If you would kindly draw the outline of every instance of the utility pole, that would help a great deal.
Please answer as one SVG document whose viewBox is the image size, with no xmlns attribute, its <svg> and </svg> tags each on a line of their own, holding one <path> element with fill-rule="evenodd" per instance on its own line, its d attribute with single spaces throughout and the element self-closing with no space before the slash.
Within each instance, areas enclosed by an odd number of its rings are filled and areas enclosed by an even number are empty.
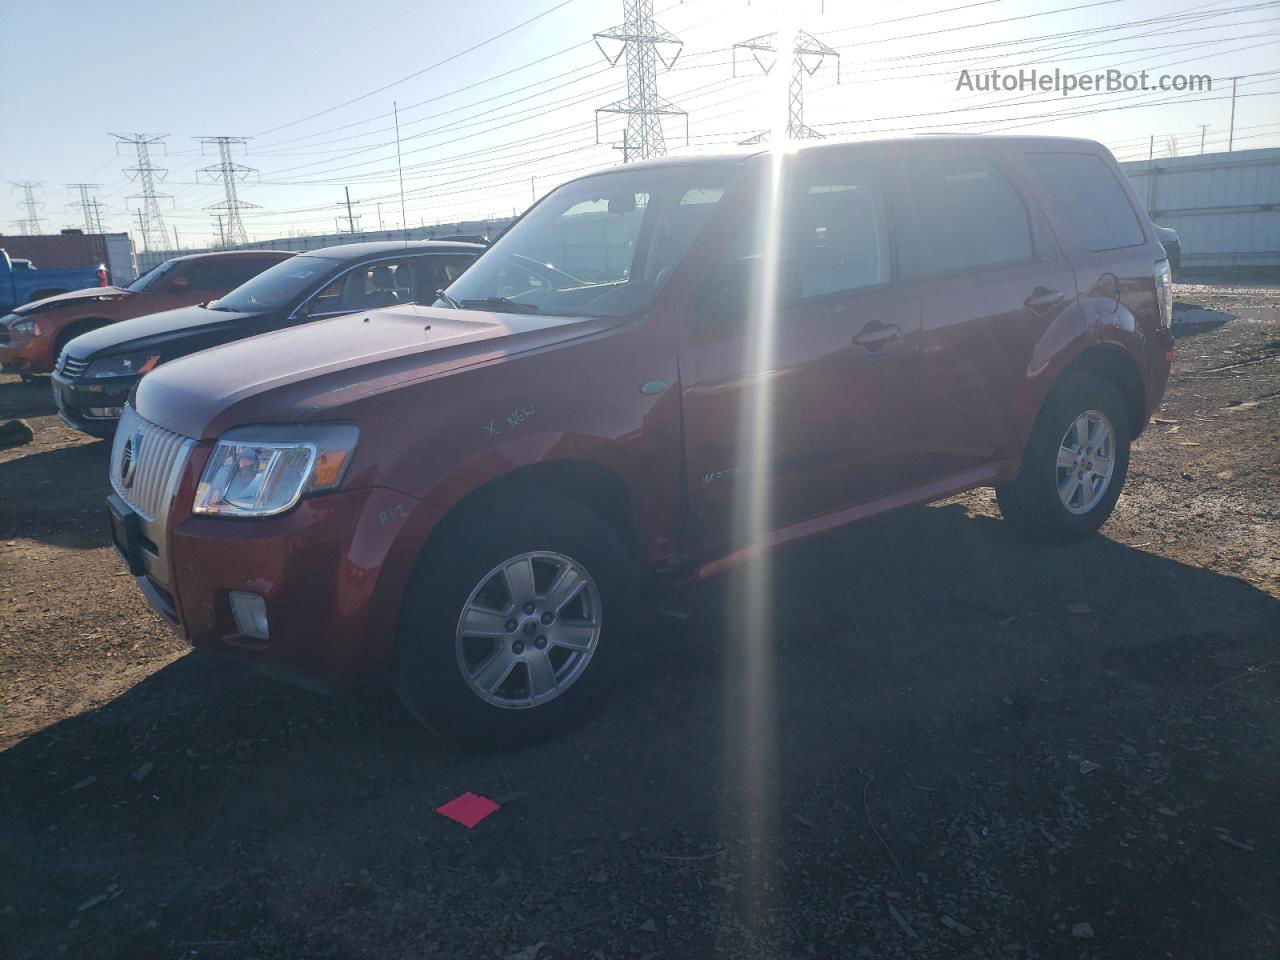
<svg viewBox="0 0 1280 960">
<path fill-rule="evenodd" d="M 126 175 L 140 185 L 140 192 L 125 199 L 141 201 L 140 229 L 145 249 L 163 249 L 167 243 L 165 226 L 159 204 L 160 199 L 171 199 L 171 195 L 159 193 L 155 185 L 157 180 L 163 181 L 167 173 L 167 169 L 154 167 L 150 157 L 150 146 L 158 144 L 162 146 L 166 135 L 151 135 L 138 133 L 133 135 L 113 134 L 118 140 L 117 149 L 121 143 L 132 145 L 135 149 L 137 161 L 135 166 L 124 171 Z"/>
<path fill-rule="evenodd" d="M 1200 147 L 1200 155 L 1203 155 L 1205 144 L 1205 137 L 1208 124 L 1199 125 L 1201 130 Z"/>
<path fill-rule="evenodd" d="M 70 202 L 66 206 L 70 208 L 79 208 L 83 215 L 85 232 L 91 234 L 101 234 L 105 232 L 103 228 L 100 211 L 104 205 L 97 201 L 91 192 L 95 188 L 100 184 L 77 183 L 65 185 L 67 189 L 79 191 L 79 200 Z"/>
<path fill-rule="evenodd" d="M 688 114 L 657 93 L 657 67 L 659 63 L 669 70 L 680 56 L 682 41 L 654 22 L 653 0 L 624 0 L 624 23 L 593 35 L 597 46 L 610 65 L 616 65 L 625 53 L 627 76 L 627 94 L 625 98 L 596 110 L 596 142 L 599 143 L 599 116 L 602 112 L 627 116 L 622 146 L 623 162 L 665 156 L 666 152 L 662 116 L 681 116 L 685 118 L 687 144 L 688 140 Z M 619 42 L 618 50 L 611 57 L 601 40 Z M 669 60 L 663 52 L 673 50 Z"/>
<path fill-rule="evenodd" d="M 1150 135 L 1149 148 L 1149 155 L 1148 160 L 1149 164 L 1153 161 L 1154 151 L 1154 134 Z"/>
<path fill-rule="evenodd" d="M 22 181 L 18 182 L 10 182 L 12 186 L 23 192 L 23 198 L 21 202 L 26 212 L 26 217 L 19 220 L 13 221 L 18 228 L 21 235 L 38 235 L 40 231 L 40 224 L 45 218 L 39 217 L 39 209 L 45 204 L 35 199 L 35 190 L 42 187 L 44 183 L 37 181 Z"/>
<path fill-rule="evenodd" d="M 1232 85 L 1232 92 L 1230 122 L 1228 152 L 1232 152 L 1234 136 L 1234 124 L 1236 104 L 1236 96 L 1237 82 L 1238 78 L 1233 78 Z"/>
<path fill-rule="evenodd" d="M 822 138 L 823 135 L 804 122 L 803 90 L 805 77 L 814 75 L 828 57 L 837 58 L 837 83 L 839 83 L 839 53 L 804 30 L 797 29 L 791 47 L 791 70 L 788 87 L 788 116 L 786 140 L 791 141 L 803 139 Z M 777 33 L 759 36 L 733 45 L 733 70 L 736 77 L 736 54 L 739 49 L 748 50 L 766 75 L 776 66 L 776 60 L 766 65 L 760 57 L 761 53 L 777 54 Z M 768 136 L 770 131 L 764 131 L 741 142 L 746 144 L 763 142 Z"/>
<path fill-rule="evenodd" d="M 174 244 L 174 250 L 177 251 L 181 249 L 180 244 L 178 230 L 176 225 L 171 229 L 173 230 Z"/>
<path fill-rule="evenodd" d="M 349 187 L 344 187 L 345 201 L 340 201 L 337 206 L 346 206 L 348 223 L 348 232 L 352 234 L 356 233 L 355 221 L 360 218 L 353 215 L 352 208 L 353 204 L 358 205 L 359 201 L 352 201 L 349 192 Z M 342 232 L 340 228 L 338 232 Z"/>
<path fill-rule="evenodd" d="M 377 209 L 377 213 L 380 233 L 384 229 L 383 224 L 383 220 L 381 212 L 381 203 L 376 204 Z"/>
<path fill-rule="evenodd" d="M 241 209 L 258 208 L 259 205 L 240 200 L 237 186 L 257 170 L 233 161 L 232 146 L 247 144 L 249 137 L 210 136 L 196 138 L 203 148 L 207 145 L 216 145 L 219 153 L 219 163 L 197 170 L 197 181 L 202 173 L 212 182 L 221 182 L 224 187 L 225 198 L 223 202 L 205 208 L 214 211 L 225 211 L 226 227 L 223 233 L 224 245 L 245 244 L 249 242 L 240 214 Z"/>
<path fill-rule="evenodd" d="M 214 216 L 217 222 L 219 241 L 219 248 L 226 248 L 226 235 L 223 223 L 224 217 L 220 214 L 215 214 Z"/>
</svg>

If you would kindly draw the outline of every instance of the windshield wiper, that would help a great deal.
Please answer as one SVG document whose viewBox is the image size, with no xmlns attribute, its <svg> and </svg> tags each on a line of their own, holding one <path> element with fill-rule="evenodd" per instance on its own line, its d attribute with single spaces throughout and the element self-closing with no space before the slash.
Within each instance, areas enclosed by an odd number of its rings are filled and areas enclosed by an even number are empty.
<svg viewBox="0 0 1280 960">
<path fill-rule="evenodd" d="M 463 309 L 462 305 L 448 294 L 443 287 L 436 290 L 436 296 L 440 299 L 444 300 L 449 307 L 453 309 Z"/>
<path fill-rule="evenodd" d="M 482 299 L 470 299 L 461 301 L 464 307 L 476 306 L 500 312 L 526 313 L 531 314 L 540 312 L 539 308 L 532 304 L 517 302 L 505 297 L 490 297 Z"/>
</svg>

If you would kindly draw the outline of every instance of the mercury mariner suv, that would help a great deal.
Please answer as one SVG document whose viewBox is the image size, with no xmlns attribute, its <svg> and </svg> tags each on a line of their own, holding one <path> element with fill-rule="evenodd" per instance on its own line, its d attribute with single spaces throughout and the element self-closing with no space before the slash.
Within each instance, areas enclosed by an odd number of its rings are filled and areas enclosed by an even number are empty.
<svg viewBox="0 0 1280 960">
<path fill-rule="evenodd" d="M 389 679 L 414 714 L 444 734 L 475 745 L 515 744 L 558 731 L 601 696 L 637 616 L 639 588 L 657 575 L 685 586 L 726 573 L 771 549 L 889 510 L 994 485 L 1004 517 L 1029 536 L 1058 543 L 1089 536 L 1105 522 L 1122 490 L 1132 442 L 1162 398 L 1172 358 L 1170 269 L 1151 222 L 1106 148 L 1084 139 L 978 137 L 820 145 L 793 153 L 667 160 L 629 165 L 566 182 L 533 206 L 430 306 L 399 305 L 320 320 L 176 359 L 141 380 L 119 426 L 110 463 L 113 538 L 151 603 L 198 648 L 236 653 L 274 671 L 313 680 Z"/>
</svg>

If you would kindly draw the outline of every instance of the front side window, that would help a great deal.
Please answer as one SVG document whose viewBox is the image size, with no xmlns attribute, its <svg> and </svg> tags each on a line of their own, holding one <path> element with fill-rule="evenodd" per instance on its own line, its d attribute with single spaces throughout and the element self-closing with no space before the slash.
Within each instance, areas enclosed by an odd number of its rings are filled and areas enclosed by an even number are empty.
<svg viewBox="0 0 1280 960">
<path fill-rule="evenodd" d="M 450 298 L 468 307 L 573 316 L 618 316 L 646 310 L 717 209 L 737 165 L 696 165 L 605 173 L 560 186 L 504 234 L 468 271 L 447 288 Z"/>
<path fill-rule="evenodd" d="M 341 261 L 310 255 L 300 255 L 279 263 L 257 275 L 212 304 L 210 308 L 225 311 L 252 313 L 281 308 L 304 296 L 342 265 Z"/>
<path fill-rule="evenodd" d="M 1086 248 L 1094 252 L 1140 245 L 1145 242 L 1142 227 L 1123 188 L 1106 162 L 1093 153 L 1026 153 L 1029 168 L 1044 184 Z"/>
<path fill-rule="evenodd" d="M 436 300 L 438 291 L 447 287 L 461 276 L 476 259 L 475 255 L 465 254 L 432 254 L 414 258 L 412 262 L 413 272 L 412 302 L 427 305 L 433 304 Z"/>
<path fill-rule="evenodd" d="M 345 313 L 422 302 L 421 297 L 428 295 L 422 286 L 423 275 L 415 278 L 414 271 L 421 257 L 376 261 L 356 267 L 336 278 L 316 295 L 306 306 L 306 313 L 313 317 L 324 314 Z M 428 303 L 435 300 L 435 292 L 442 284 L 436 283 L 430 290 Z"/>
<path fill-rule="evenodd" d="M 903 241 L 904 275 L 911 276 L 960 271 L 984 266 L 1032 260 L 1035 254 L 1029 213 L 1021 196 L 995 164 L 985 158 L 953 155 L 905 159 L 902 164 L 903 186 L 898 212 L 898 224 Z"/>
<path fill-rule="evenodd" d="M 888 282 L 891 278 L 891 260 L 887 216 L 878 177 L 873 168 L 853 165 L 788 170 L 784 182 L 782 209 L 775 215 L 756 206 L 745 229 L 738 232 L 728 247 L 723 263 L 730 270 L 734 262 L 760 260 L 765 254 L 765 230 L 775 223 L 778 231 L 779 288 L 789 300 L 803 300 L 851 291 Z"/>
</svg>

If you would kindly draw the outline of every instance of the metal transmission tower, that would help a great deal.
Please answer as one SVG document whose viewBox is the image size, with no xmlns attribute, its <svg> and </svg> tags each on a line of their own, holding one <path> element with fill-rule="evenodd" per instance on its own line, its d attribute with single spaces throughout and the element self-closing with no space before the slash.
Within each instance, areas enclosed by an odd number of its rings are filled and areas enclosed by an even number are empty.
<svg viewBox="0 0 1280 960">
<path fill-rule="evenodd" d="M 137 166 L 125 169 L 124 174 L 141 186 L 140 192 L 129 196 L 126 200 L 140 200 L 142 204 L 139 218 L 144 250 L 164 250 L 168 248 L 168 239 L 159 203 L 160 199 L 170 199 L 170 195 L 157 192 L 155 184 L 157 180 L 163 180 L 167 173 L 167 169 L 154 167 L 150 157 L 150 147 L 154 144 L 162 144 L 166 135 L 149 135 L 140 133 L 131 135 L 111 134 L 118 139 L 117 150 L 120 143 L 129 144 L 136 148 Z"/>
<path fill-rule="evenodd" d="M 82 183 L 66 184 L 67 190 L 79 191 L 79 200 L 70 202 L 66 206 L 70 209 L 79 208 L 83 215 L 85 232 L 91 234 L 101 234 L 105 232 L 103 227 L 101 215 L 102 204 L 91 194 L 91 190 L 100 186 L 100 184 Z"/>
<path fill-rule="evenodd" d="M 606 113 L 626 115 L 628 119 L 621 148 L 624 163 L 633 160 L 664 156 L 666 152 L 662 116 L 681 116 L 685 118 L 687 143 L 688 137 L 688 114 L 657 93 L 657 67 L 660 62 L 668 70 L 674 65 L 682 49 L 682 41 L 654 22 L 653 0 L 624 0 L 624 24 L 593 35 L 598 48 L 611 65 L 616 65 L 625 53 L 627 74 L 627 97 L 596 110 L 596 142 L 599 143 L 599 114 Z M 614 55 L 610 56 L 602 41 L 617 41 L 620 45 Z M 663 50 L 675 50 L 668 59 Z"/>
<path fill-rule="evenodd" d="M 36 181 L 22 181 L 20 182 L 10 182 L 12 186 L 23 192 L 23 198 L 21 202 L 26 211 L 26 217 L 12 222 L 18 227 L 20 235 L 36 235 L 40 233 L 40 224 L 45 219 L 39 216 L 39 210 L 44 204 L 35 199 L 35 190 L 43 186 L 42 182 Z"/>
<path fill-rule="evenodd" d="M 223 245 L 248 244 L 249 240 L 240 215 L 242 209 L 258 208 L 259 205 L 240 200 L 237 186 L 257 170 L 235 162 L 232 156 L 232 147 L 236 144 L 245 145 L 250 138 L 244 137 L 213 136 L 195 138 L 203 145 L 217 144 L 219 154 L 219 163 L 197 170 L 197 180 L 203 173 L 213 182 L 222 181 L 226 199 L 221 203 L 204 208 L 222 213 L 226 221 L 219 220 Z"/>
<path fill-rule="evenodd" d="M 837 62 L 837 83 L 839 83 L 839 53 L 804 30 L 796 29 L 791 52 L 791 71 L 788 88 L 788 119 L 786 133 L 786 140 L 822 138 L 823 135 L 805 123 L 803 95 L 805 77 L 815 74 L 827 57 L 835 57 Z M 761 53 L 777 54 L 777 33 L 764 35 L 735 44 L 733 48 L 733 70 L 736 77 L 736 54 L 738 49 L 750 50 L 753 57 L 767 76 L 776 64 L 776 58 L 767 63 L 761 59 Z M 763 131 L 741 142 L 745 144 L 758 143 L 766 140 L 772 131 Z"/>
</svg>

